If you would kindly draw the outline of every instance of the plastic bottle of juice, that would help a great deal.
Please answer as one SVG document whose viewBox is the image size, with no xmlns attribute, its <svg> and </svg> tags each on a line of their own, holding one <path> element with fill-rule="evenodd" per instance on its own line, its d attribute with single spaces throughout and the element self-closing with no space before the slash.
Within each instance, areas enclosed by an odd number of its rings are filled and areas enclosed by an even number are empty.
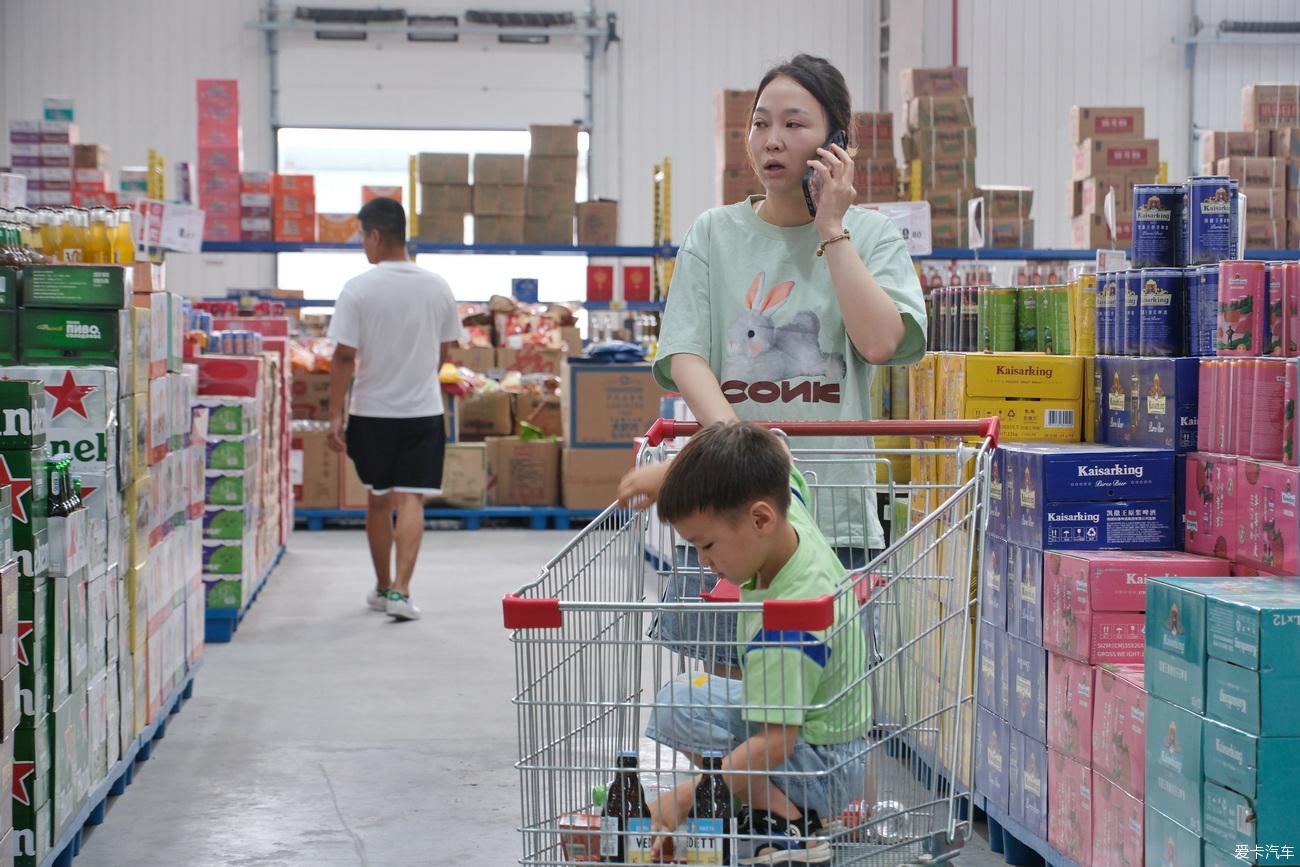
<svg viewBox="0 0 1300 867">
<path fill-rule="evenodd" d="M 107 224 L 107 208 L 94 208 L 89 215 L 90 225 L 84 251 L 84 261 L 93 264 L 109 264 L 112 259 L 112 251 Z"/>
<path fill-rule="evenodd" d="M 126 208 L 119 208 L 116 213 L 117 223 L 111 239 L 112 261 L 117 264 L 132 264 L 135 259 L 135 243 L 132 231 L 131 210 Z"/>
</svg>

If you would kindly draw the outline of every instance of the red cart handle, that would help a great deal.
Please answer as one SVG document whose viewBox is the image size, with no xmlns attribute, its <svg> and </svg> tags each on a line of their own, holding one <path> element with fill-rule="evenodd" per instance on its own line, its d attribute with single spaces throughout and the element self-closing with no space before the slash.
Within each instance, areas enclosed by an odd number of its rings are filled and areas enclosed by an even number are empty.
<svg viewBox="0 0 1300 867">
<path fill-rule="evenodd" d="M 996 417 L 968 420 L 888 420 L 866 421 L 780 421 L 758 422 L 762 427 L 777 428 L 792 436 L 943 436 L 976 437 L 988 439 L 993 447 L 997 447 L 1000 434 L 1000 419 Z M 700 423 L 657 419 L 647 433 L 644 441 L 652 448 L 667 439 L 691 435 L 700 430 Z"/>
</svg>

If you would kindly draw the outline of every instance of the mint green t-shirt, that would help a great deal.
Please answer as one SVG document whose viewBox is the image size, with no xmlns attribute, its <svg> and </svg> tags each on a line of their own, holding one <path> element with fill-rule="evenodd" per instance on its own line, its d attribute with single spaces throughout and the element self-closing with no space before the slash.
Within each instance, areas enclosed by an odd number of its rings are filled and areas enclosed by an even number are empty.
<svg viewBox="0 0 1300 867">
<path fill-rule="evenodd" d="M 654 373 L 661 386 L 675 391 L 669 358 L 678 353 L 696 354 L 707 361 L 741 420 L 868 420 L 870 383 L 874 368 L 853 346 L 845 328 L 825 257 L 815 256 L 820 240 L 812 223 L 787 229 L 764 222 L 754 211 L 757 195 L 746 201 L 706 211 L 691 225 L 677 257 L 662 325 Z M 888 216 L 852 205 L 842 221 L 853 244 L 873 277 L 897 305 L 907 330 L 891 364 L 910 364 L 921 358 L 926 348 L 926 315 L 921 288 L 901 234 Z M 868 479 L 868 465 L 859 462 L 801 467 L 817 474 L 816 513 L 822 530 L 839 546 L 883 548 L 883 535 L 870 500 L 861 493 Z M 868 448 L 864 439 L 797 438 L 791 448 Z M 846 485 L 832 493 L 826 485 Z"/>
<path fill-rule="evenodd" d="M 865 736 L 871 721 L 871 691 L 866 679 L 866 644 L 855 593 L 845 591 L 836 598 L 834 624 L 830 629 L 811 632 L 765 631 L 762 612 L 742 612 L 737 619 L 737 637 L 744 698 L 743 717 L 749 722 L 802 726 L 802 739 L 811 744 L 843 743 Z M 804 504 L 810 493 L 798 471 L 791 474 L 792 497 L 788 518 L 800 538 L 797 550 L 766 589 L 756 589 L 757 575 L 741 586 L 741 602 L 758 602 L 777 599 L 813 599 L 837 593 L 846 572 Z"/>
</svg>

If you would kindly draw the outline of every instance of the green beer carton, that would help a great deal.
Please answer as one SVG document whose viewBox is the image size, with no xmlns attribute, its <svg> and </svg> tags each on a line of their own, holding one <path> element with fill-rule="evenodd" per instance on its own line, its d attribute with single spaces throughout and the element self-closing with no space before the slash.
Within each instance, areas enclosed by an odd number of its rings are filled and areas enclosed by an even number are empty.
<svg viewBox="0 0 1300 867">
<path fill-rule="evenodd" d="M 12 489 L 9 485 L 0 486 L 0 556 L 6 564 L 14 560 L 15 554 L 13 530 L 13 512 Z"/>
<path fill-rule="evenodd" d="M 46 533 L 48 526 L 48 507 L 45 466 L 51 455 L 47 445 L 27 450 L 0 450 L 0 485 L 10 485 L 13 490 L 13 522 L 15 547 L 19 552 L 26 551 L 30 555 L 38 552 L 34 542 Z M 41 570 L 48 568 L 48 550 L 42 550 L 31 567 L 24 566 L 24 574 L 42 574 Z"/>
<path fill-rule="evenodd" d="M 13 784 L 14 810 L 14 823 L 16 828 L 30 827 L 31 817 L 35 810 L 49 801 L 53 791 L 51 779 L 53 771 L 52 742 L 53 716 L 47 714 L 30 727 L 20 728 L 15 736 L 14 761 L 21 769 L 15 776 Z M 24 809 L 24 815 L 20 816 L 20 809 Z"/>
<path fill-rule="evenodd" d="M 34 811 L 26 810 L 23 815 L 24 824 L 19 825 L 17 821 L 19 811 L 15 806 L 15 867 L 36 867 L 47 860 L 53 844 L 52 839 L 53 805 L 48 801 Z"/>
<path fill-rule="evenodd" d="M 118 363 L 119 333 L 119 317 L 115 311 L 95 310 L 59 310 L 26 308 L 19 312 L 19 359 L 24 364 L 63 364 L 72 363 L 114 365 Z"/>
<path fill-rule="evenodd" d="M 236 541 L 204 540 L 202 548 L 203 573 L 214 575 L 242 575 L 244 570 L 244 549 L 242 540 Z"/>
<path fill-rule="evenodd" d="M 19 270 L 3 266 L 0 270 L 0 310 L 11 311 L 16 310 L 18 306 L 19 288 Z"/>
<path fill-rule="evenodd" d="M 256 450 L 260 443 L 256 437 L 211 437 L 206 444 L 206 468 L 212 470 L 245 470 L 256 458 Z"/>
<path fill-rule="evenodd" d="M 205 475 L 206 496 L 204 501 L 213 506 L 242 506 L 248 504 L 254 491 L 251 478 L 240 472 L 207 471 Z"/>
<path fill-rule="evenodd" d="M 50 699 L 51 687 L 50 673 L 53 669 L 52 597 L 49 591 L 49 578 L 20 578 L 19 600 L 18 657 L 21 717 L 19 727 L 30 727 L 48 714 L 52 707 Z"/>
<path fill-rule="evenodd" d="M 0 451 L 29 450 L 43 445 L 47 439 L 44 408 L 45 404 L 45 391 L 41 381 L 13 376 L 6 370 L 0 370 L 5 379 L 0 381 Z"/>
<path fill-rule="evenodd" d="M 195 405 L 208 409 L 208 436 L 245 436 L 254 432 L 257 427 L 257 414 L 259 409 L 256 401 L 250 398 L 220 397 L 200 397 Z"/>
<path fill-rule="evenodd" d="M 11 364 L 18 363 L 18 316 L 15 310 L 0 310 L 0 363 Z"/>
<path fill-rule="evenodd" d="M 22 308 L 64 308 L 80 310 L 95 308 L 118 310 L 128 306 L 132 292 L 132 271 L 121 266 L 107 265 L 34 265 L 23 268 Z"/>
<path fill-rule="evenodd" d="M 211 610 L 217 609 L 226 610 L 232 609 L 237 610 L 241 607 L 242 598 L 242 581 L 238 578 L 230 578 L 226 576 L 211 576 L 205 575 L 203 579 L 206 596 L 206 609 Z"/>
<path fill-rule="evenodd" d="M 242 539 L 249 528 L 246 516 L 248 512 L 241 508 L 209 507 L 204 509 L 203 528 L 203 535 L 206 539 L 238 541 Z"/>
</svg>

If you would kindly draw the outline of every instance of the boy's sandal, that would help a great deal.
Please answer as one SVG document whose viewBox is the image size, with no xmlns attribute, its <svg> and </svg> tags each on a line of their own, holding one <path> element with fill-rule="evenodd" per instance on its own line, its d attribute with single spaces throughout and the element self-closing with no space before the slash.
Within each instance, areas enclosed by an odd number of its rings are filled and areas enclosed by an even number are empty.
<svg viewBox="0 0 1300 867">
<path fill-rule="evenodd" d="M 828 841 L 814 836 L 821 828 L 821 820 L 814 811 L 805 811 L 801 819 L 792 821 L 765 811 L 749 810 L 747 823 L 743 815 L 738 831 L 753 838 L 747 841 L 755 848 L 752 857 L 738 859 L 741 865 L 772 865 L 828 863 L 832 856 L 832 849 Z"/>
</svg>

